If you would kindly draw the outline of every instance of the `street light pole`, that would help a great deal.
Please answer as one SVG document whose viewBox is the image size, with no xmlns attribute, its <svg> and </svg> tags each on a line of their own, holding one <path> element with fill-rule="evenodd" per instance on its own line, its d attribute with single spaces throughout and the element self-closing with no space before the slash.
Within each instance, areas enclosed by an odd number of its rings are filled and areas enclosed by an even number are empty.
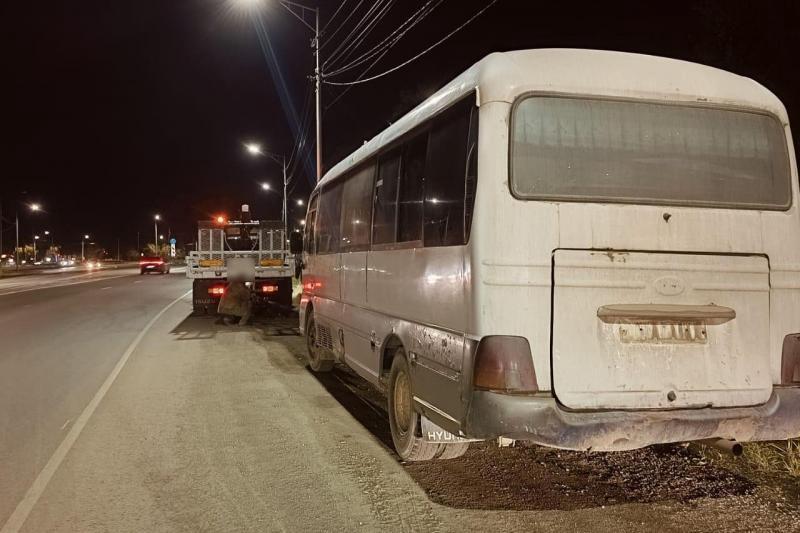
<svg viewBox="0 0 800 533">
<path fill-rule="evenodd" d="M 19 225 L 18 208 L 15 217 L 15 232 L 16 236 L 15 255 L 15 269 L 19 271 Z"/>
<path fill-rule="evenodd" d="M 288 185 L 287 166 L 285 154 L 278 155 L 274 153 L 263 151 L 258 143 L 251 142 L 243 144 L 247 151 L 254 156 L 266 156 L 282 166 L 283 184 L 282 215 L 284 226 L 285 237 L 288 235 L 288 228 L 287 189 Z M 263 183 L 261 188 L 269 191 L 269 184 Z"/>
<path fill-rule="evenodd" d="M 285 155 L 286 154 L 282 155 L 283 179 L 283 211 L 284 233 L 284 238 L 288 238 L 288 220 L 287 197 L 287 168 Z"/>
<path fill-rule="evenodd" d="M 158 226 L 157 224 L 160 219 L 160 215 L 156 214 L 154 218 L 154 243 L 155 251 L 158 256 L 160 256 L 160 252 L 158 242 Z"/>
</svg>

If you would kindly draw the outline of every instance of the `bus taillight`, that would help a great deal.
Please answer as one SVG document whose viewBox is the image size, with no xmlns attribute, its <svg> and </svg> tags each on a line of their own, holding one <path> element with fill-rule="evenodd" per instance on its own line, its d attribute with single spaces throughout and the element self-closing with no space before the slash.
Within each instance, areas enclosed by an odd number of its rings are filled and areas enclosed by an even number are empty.
<svg viewBox="0 0 800 533">
<path fill-rule="evenodd" d="M 499 335 L 482 337 L 476 351 L 473 375 L 473 383 L 476 389 L 511 394 L 524 394 L 538 392 L 538 386 L 529 343 L 525 337 Z"/>
</svg>

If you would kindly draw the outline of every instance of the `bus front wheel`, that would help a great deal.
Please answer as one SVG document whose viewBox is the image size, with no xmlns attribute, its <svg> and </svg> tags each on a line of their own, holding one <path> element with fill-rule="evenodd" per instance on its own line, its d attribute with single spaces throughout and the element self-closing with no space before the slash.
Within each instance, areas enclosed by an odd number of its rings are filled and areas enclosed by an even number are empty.
<svg viewBox="0 0 800 533">
<path fill-rule="evenodd" d="M 419 435 L 420 415 L 413 409 L 413 398 L 410 372 L 403 347 L 397 349 L 394 355 L 389 376 L 388 393 L 389 420 L 391 433 L 395 449 L 402 460 L 410 461 L 421 461 L 433 459 L 440 450 L 440 444 L 427 442 Z"/>
</svg>

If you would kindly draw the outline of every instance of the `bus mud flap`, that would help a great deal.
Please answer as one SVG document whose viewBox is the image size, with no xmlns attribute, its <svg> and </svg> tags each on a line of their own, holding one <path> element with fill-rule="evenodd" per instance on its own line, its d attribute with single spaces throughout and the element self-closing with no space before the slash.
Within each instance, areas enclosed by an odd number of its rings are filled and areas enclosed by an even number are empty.
<svg viewBox="0 0 800 533">
<path fill-rule="evenodd" d="M 446 444 L 466 442 L 476 442 L 481 439 L 469 439 L 455 435 L 439 426 L 424 416 L 421 416 L 421 429 L 423 438 L 428 442 Z"/>
</svg>

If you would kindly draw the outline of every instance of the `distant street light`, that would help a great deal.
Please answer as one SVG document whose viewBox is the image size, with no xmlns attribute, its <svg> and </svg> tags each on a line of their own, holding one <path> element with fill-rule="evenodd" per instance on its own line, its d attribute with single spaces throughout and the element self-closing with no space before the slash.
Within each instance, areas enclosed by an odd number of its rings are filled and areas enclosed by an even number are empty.
<svg viewBox="0 0 800 533">
<path fill-rule="evenodd" d="M 44 235 L 50 235 L 50 231 L 49 230 L 45 230 L 44 233 Z"/>
<path fill-rule="evenodd" d="M 302 199 L 298 199 L 297 201 L 297 205 L 299 206 L 303 206 L 304 204 L 303 200 Z"/>
<path fill-rule="evenodd" d="M 41 208 L 40 204 L 36 203 L 32 203 L 34 204 L 30 204 L 30 209 L 35 212 L 41 210 Z"/>
<path fill-rule="evenodd" d="M 306 221 L 303 219 L 299 221 L 299 223 L 301 226 L 305 226 L 306 225 Z"/>
<path fill-rule="evenodd" d="M 248 152 L 252 155 L 261 155 L 261 148 L 259 144 L 257 143 L 245 143 L 245 147 Z"/>
<path fill-rule="evenodd" d="M 270 184 L 266 183 L 262 183 L 261 186 L 262 190 L 269 191 L 271 187 L 270 188 Z"/>
</svg>

